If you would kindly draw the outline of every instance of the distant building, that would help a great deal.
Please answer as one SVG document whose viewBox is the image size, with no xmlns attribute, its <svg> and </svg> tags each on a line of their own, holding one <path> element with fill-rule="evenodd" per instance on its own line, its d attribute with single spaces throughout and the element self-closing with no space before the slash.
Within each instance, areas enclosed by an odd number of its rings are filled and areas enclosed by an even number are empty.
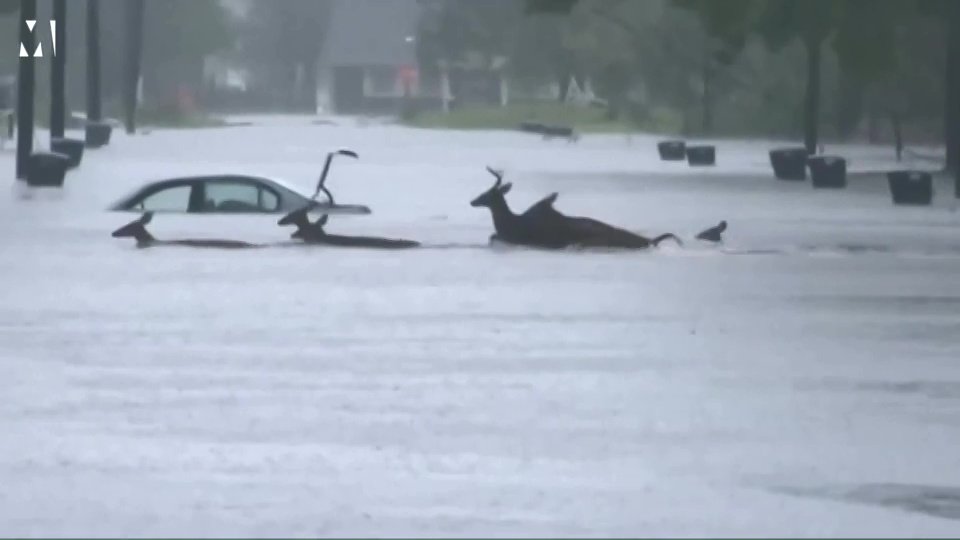
<svg viewBox="0 0 960 540">
<path fill-rule="evenodd" d="M 14 134 L 14 125 L 16 101 L 16 76 L 12 75 L 0 75 L 0 148 L 2 148 L 6 140 L 12 138 Z"/>
<path fill-rule="evenodd" d="M 421 103 L 428 102 L 439 105 L 439 84 L 427 84 L 421 78 L 416 54 L 417 46 L 416 39 L 420 10 L 417 0 L 334 0 L 329 26 L 322 49 L 318 69 L 318 103 L 321 108 L 339 114 L 380 114 L 398 112 L 406 97 Z"/>
<path fill-rule="evenodd" d="M 11 110 L 15 108 L 16 88 L 16 75 L 4 75 L 0 74 L 0 111 L 7 110 Z"/>
</svg>

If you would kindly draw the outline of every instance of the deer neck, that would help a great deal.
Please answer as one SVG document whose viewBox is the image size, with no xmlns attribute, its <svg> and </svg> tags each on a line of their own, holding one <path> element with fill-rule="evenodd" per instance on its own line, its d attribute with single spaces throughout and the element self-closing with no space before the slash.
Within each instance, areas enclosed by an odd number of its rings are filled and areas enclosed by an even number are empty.
<svg viewBox="0 0 960 540">
<path fill-rule="evenodd" d="M 140 229 L 134 233 L 134 238 L 138 247 L 148 247 L 157 243 L 156 239 L 145 229 Z"/>
<path fill-rule="evenodd" d="M 498 233 L 505 233 L 515 228 L 518 218 L 509 207 L 504 197 L 499 197 L 494 200 L 490 206 L 495 228 Z"/>
</svg>

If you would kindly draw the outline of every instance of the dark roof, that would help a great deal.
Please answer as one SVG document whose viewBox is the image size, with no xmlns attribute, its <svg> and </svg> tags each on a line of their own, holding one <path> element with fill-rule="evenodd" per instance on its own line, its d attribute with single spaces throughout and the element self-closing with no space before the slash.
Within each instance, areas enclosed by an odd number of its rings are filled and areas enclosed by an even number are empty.
<svg viewBox="0 0 960 540">
<path fill-rule="evenodd" d="M 325 65 L 412 65 L 416 63 L 416 43 L 406 41 L 409 36 L 415 37 L 421 8 L 416 0 L 334 0 L 330 23 L 324 45 L 321 51 L 321 63 Z"/>
</svg>

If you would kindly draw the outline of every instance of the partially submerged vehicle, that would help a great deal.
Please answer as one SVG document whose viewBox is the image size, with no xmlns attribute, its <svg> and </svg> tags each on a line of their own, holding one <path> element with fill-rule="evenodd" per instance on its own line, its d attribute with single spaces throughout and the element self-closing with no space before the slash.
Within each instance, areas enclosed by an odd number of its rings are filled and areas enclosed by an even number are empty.
<svg viewBox="0 0 960 540">
<path fill-rule="evenodd" d="M 143 215 L 112 233 L 115 238 L 129 237 L 135 239 L 140 248 L 161 245 L 230 249 L 261 247 L 261 245 L 232 240 L 204 240 L 194 239 L 172 240 L 157 240 L 146 229 L 155 212 L 190 214 L 284 214 L 278 225 L 295 225 L 298 229 L 290 236 L 308 245 L 393 249 L 419 247 L 420 243 L 410 240 L 357 236 L 328 235 L 324 228 L 331 214 L 367 215 L 372 212 L 364 205 L 339 205 L 325 184 L 333 158 L 338 155 L 358 158 L 357 154 L 349 150 L 339 150 L 328 155 L 315 191 L 310 197 L 279 179 L 242 175 L 211 175 L 184 177 L 150 183 L 111 206 L 110 210 L 139 212 Z M 311 222 L 310 214 L 321 214 L 316 221 Z M 325 202 L 316 200 L 321 192 L 326 196 Z"/>
<path fill-rule="evenodd" d="M 325 183 L 334 155 L 344 155 L 356 158 L 357 154 L 349 150 L 340 150 L 329 154 L 315 192 L 312 196 L 305 194 L 296 187 L 278 178 L 239 174 L 225 174 L 182 176 L 148 183 L 111 205 L 109 211 L 120 211 L 192 214 L 285 214 L 311 205 L 311 212 L 326 214 L 366 215 L 372 212 L 367 206 L 354 204 L 336 204 Z M 322 191 L 329 201 L 319 203 L 316 198 Z"/>
</svg>

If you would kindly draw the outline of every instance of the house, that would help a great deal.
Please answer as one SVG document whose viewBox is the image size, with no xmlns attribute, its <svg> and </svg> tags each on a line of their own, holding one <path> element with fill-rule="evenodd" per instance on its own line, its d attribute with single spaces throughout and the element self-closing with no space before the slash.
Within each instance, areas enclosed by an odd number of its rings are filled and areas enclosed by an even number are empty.
<svg viewBox="0 0 960 540">
<path fill-rule="evenodd" d="M 318 101 L 320 108 L 340 114 L 386 114 L 398 112 L 406 100 L 416 101 L 418 106 L 429 105 L 439 106 L 439 83 L 421 80 L 417 59 L 416 35 L 421 8 L 417 0 L 333 0 L 329 25 L 318 65 Z"/>
</svg>

